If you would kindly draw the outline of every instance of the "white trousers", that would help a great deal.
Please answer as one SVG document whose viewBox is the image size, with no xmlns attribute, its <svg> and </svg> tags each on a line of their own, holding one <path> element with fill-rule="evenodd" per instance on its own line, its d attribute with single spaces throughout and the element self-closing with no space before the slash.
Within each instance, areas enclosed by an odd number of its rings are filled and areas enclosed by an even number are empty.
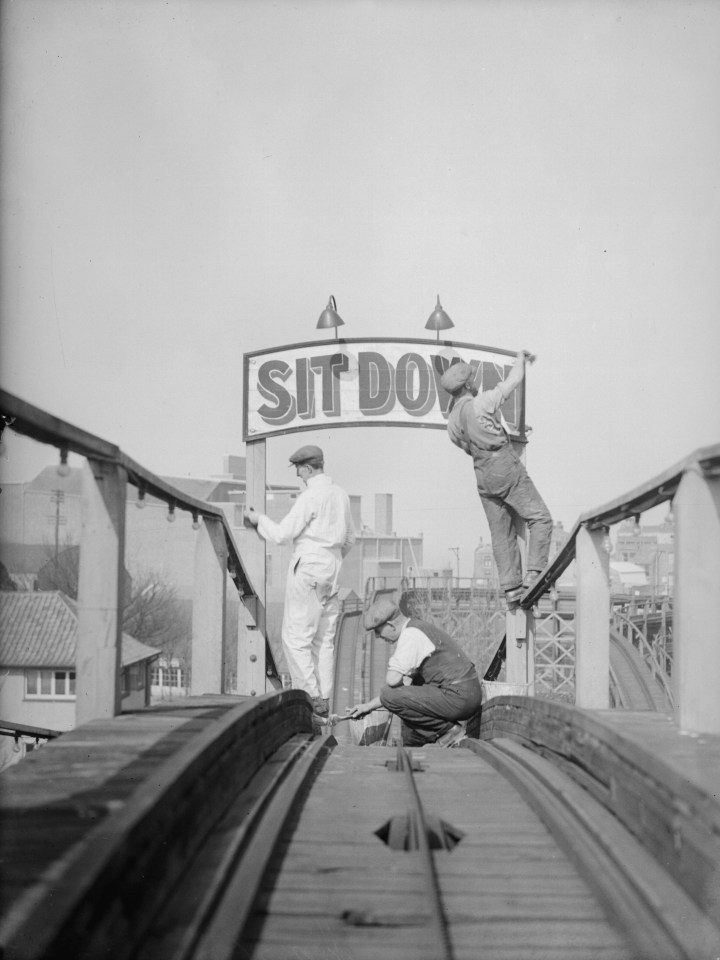
<svg viewBox="0 0 720 960">
<path fill-rule="evenodd" d="M 338 590 L 337 583 L 342 559 L 328 553 L 294 557 L 291 561 L 287 577 L 282 632 L 283 647 L 293 687 L 304 690 L 312 697 L 331 698 L 334 678 L 334 639 L 339 610 Z"/>
</svg>

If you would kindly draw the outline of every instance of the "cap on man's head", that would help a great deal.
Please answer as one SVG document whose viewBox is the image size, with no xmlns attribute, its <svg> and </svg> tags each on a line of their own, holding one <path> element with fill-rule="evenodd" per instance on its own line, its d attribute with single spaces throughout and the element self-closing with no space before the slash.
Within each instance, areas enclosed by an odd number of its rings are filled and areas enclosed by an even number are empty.
<svg viewBox="0 0 720 960">
<path fill-rule="evenodd" d="M 366 630 L 373 630 L 379 627 L 398 616 L 401 612 L 396 602 L 389 597 L 385 596 L 378 599 L 364 612 L 364 625 Z"/>
<path fill-rule="evenodd" d="M 441 385 L 446 391 L 452 395 L 456 394 L 467 384 L 473 379 L 473 369 L 467 362 L 461 361 L 451 365 L 443 374 L 440 381 Z"/>
<path fill-rule="evenodd" d="M 324 457 L 322 449 L 314 445 L 305 445 L 294 452 L 289 459 L 291 464 L 298 465 L 314 461 L 324 461 Z"/>
</svg>

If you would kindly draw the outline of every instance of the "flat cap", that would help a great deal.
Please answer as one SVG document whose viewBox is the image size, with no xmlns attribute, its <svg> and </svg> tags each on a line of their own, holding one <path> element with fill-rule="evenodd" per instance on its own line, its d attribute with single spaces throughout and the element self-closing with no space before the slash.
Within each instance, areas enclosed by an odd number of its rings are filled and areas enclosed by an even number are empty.
<svg viewBox="0 0 720 960">
<path fill-rule="evenodd" d="M 451 365 L 442 376 L 440 382 L 443 388 L 452 395 L 458 392 L 463 387 L 473 378 L 473 369 L 467 362 L 461 361 Z"/>
<path fill-rule="evenodd" d="M 294 452 L 289 459 L 291 464 L 297 465 L 316 460 L 325 460 L 322 449 L 314 445 L 305 445 Z"/>
<path fill-rule="evenodd" d="M 388 621 L 393 619 L 401 613 L 400 609 L 396 602 L 387 596 L 383 596 L 374 602 L 364 613 L 364 625 L 366 630 L 372 630 L 381 626 Z"/>
</svg>

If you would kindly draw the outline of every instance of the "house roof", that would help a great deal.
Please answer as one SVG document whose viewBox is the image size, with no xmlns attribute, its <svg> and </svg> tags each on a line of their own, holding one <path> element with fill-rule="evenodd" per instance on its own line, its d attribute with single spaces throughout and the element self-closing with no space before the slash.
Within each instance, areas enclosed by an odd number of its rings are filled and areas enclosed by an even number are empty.
<svg viewBox="0 0 720 960">
<path fill-rule="evenodd" d="M 610 561 L 609 566 L 619 573 L 646 573 L 643 567 L 635 563 L 624 561 Z"/>
<path fill-rule="evenodd" d="M 2 640 L 0 651 L 0 667 L 71 668 L 75 666 L 77 638 L 77 610 L 75 602 L 60 591 L 17 592 L 0 592 L 0 633 Z M 121 663 L 123 667 L 160 655 L 160 650 L 144 644 L 127 634 L 122 633 Z"/>
<path fill-rule="evenodd" d="M 49 466 L 42 469 L 33 480 L 27 484 L 27 490 L 51 492 L 59 490 L 72 495 L 80 495 L 82 490 L 82 468 L 70 468 L 67 476 L 60 476 L 57 471 L 57 466 Z"/>
<path fill-rule="evenodd" d="M 194 497 L 196 499 L 210 502 L 214 499 L 214 495 L 219 485 L 218 479 L 206 478 L 167 476 L 161 478 L 187 495 Z"/>
<path fill-rule="evenodd" d="M 50 557 L 47 545 L 4 543 L 0 545 L 0 558 L 10 573 L 15 574 L 36 574 L 41 567 L 49 561 Z"/>
</svg>

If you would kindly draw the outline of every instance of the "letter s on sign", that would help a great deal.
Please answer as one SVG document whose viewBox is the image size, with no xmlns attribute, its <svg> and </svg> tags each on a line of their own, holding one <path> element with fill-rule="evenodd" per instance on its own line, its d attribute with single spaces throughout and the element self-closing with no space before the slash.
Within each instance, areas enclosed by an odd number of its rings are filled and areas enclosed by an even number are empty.
<svg viewBox="0 0 720 960">
<path fill-rule="evenodd" d="M 258 414 L 266 423 L 274 425 L 285 425 L 294 419 L 296 414 L 296 404 L 295 397 L 282 385 L 290 376 L 292 372 L 291 367 L 285 362 L 281 360 L 269 360 L 261 365 L 258 371 L 257 388 L 259 394 L 266 400 L 275 402 L 274 406 L 263 404 L 258 409 Z"/>
</svg>

